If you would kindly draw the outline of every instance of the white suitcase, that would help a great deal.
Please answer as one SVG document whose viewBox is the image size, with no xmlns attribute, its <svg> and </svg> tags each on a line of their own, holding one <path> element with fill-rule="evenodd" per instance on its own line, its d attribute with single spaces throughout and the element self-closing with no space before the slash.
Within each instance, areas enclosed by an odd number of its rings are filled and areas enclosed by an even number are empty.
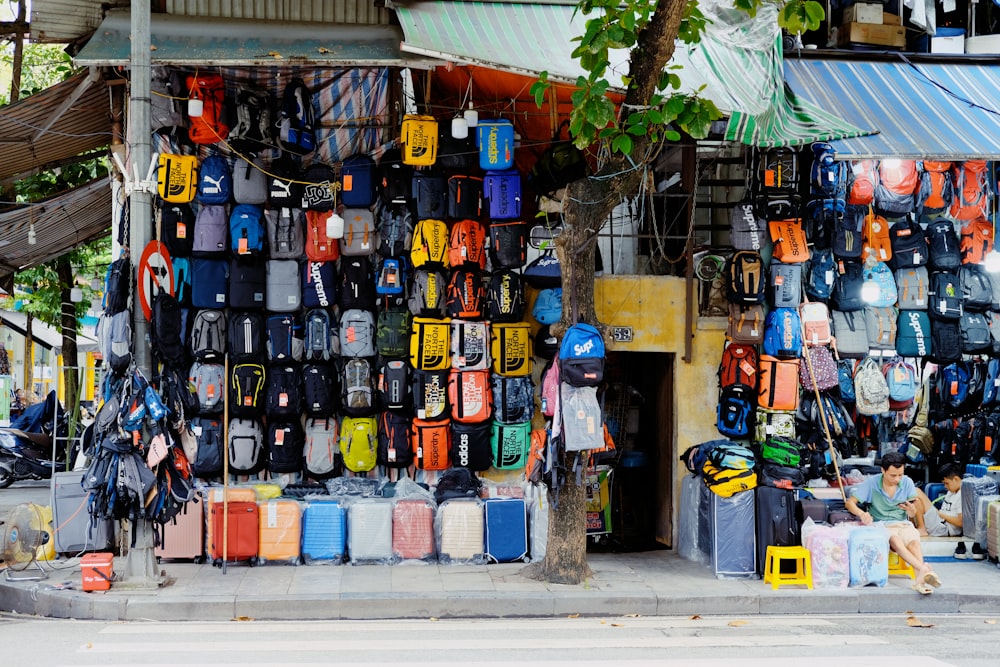
<svg viewBox="0 0 1000 667">
<path fill-rule="evenodd" d="M 483 503 L 479 499 L 448 499 L 438 507 L 436 519 L 436 531 L 438 538 L 439 563 L 485 563 L 484 543 L 485 525 Z"/>
<path fill-rule="evenodd" d="M 348 554 L 352 564 L 365 563 L 389 564 L 393 563 L 392 535 L 392 521 L 393 505 L 391 501 L 372 499 L 359 499 L 350 505 L 348 512 Z"/>
</svg>

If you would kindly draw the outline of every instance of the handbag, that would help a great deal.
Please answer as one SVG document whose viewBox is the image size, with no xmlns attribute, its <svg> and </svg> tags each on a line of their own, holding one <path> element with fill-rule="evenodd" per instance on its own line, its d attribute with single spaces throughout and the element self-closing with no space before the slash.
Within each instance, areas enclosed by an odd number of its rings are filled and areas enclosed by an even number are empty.
<svg viewBox="0 0 1000 667">
<path fill-rule="evenodd" d="M 547 249 L 544 253 L 528 264 L 523 271 L 523 278 L 529 285 L 537 289 L 556 288 L 561 287 L 561 264 L 551 249 Z"/>
</svg>

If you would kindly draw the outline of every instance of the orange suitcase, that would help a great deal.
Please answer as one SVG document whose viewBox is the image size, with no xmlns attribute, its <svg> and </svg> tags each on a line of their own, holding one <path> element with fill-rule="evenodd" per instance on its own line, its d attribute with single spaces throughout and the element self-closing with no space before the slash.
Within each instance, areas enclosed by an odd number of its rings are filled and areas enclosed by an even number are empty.
<svg viewBox="0 0 1000 667">
<path fill-rule="evenodd" d="M 435 543 L 434 524 L 435 510 L 434 505 L 430 500 L 410 499 L 397 500 L 393 510 L 392 521 L 392 544 L 394 560 L 414 560 L 435 561 L 437 557 Z"/>
<path fill-rule="evenodd" d="M 298 501 L 289 499 L 275 499 L 258 503 L 259 525 L 258 564 L 273 563 L 282 563 L 296 565 L 300 564 L 301 508 Z"/>
<path fill-rule="evenodd" d="M 207 489 L 207 498 L 204 511 L 205 517 L 205 531 L 206 549 L 210 554 L 214 551 L 213 534 L 213 507 L 217 504 L 221 506 L 224 498 L 222 486 L 212 486 Z M 257 492 L 250 486 L 229 486 L 225 495 L 229 503 L 238 502 L 257 502 Z"/>
</svg>

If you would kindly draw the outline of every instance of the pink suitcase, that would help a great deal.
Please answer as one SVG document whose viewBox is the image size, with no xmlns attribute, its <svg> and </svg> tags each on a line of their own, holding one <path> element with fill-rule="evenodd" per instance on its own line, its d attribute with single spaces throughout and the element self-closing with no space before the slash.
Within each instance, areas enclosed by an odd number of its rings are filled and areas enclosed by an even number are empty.
<svg viewBox="0 0 1000 667">
<path fill-rule="evenodd" d="M 436 560 L 436 552 L 434 528 L 435 508 L 429 500 L 403 499 L 396 502 L 393 511 L 392 540 L 393 553 L 395 561 L 408 560 L 423 560 L 432 561 Z"/>
<path fill-rule="evenodd" d="M 200 497 L 195 501 L 187 502 L 184 510 L 176 515 L 175 520 L 163 525 L 162 538 L 162 543 L 154 549 L 155 557 L 162 559 L 200 559 L 204 553 L 204 543 L 203 539 L 205 526 L 203 512 L 204 502 Z"/>
</svg>

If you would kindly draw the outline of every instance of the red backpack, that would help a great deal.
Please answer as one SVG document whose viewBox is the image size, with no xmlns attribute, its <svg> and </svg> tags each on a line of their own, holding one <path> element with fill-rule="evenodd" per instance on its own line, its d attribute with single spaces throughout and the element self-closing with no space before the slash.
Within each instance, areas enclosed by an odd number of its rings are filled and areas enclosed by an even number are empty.
<svg viewBox="0 0 1000 667">
<path fill-rule="evenodd" d="M 987 254 L 994 249 L 993 225 L 985 218 L 981 217 L 968 221 L 962 229 L 960 243 L 961 255 L 963 264 L 982 264 Z"/>
<path fill-rule="evenodd" d="M 954 189 L 951 173 L 953 163 L 946 161 L 923 161 L 917 201 L 917 207 L 925 213 L 942 213 L 950 207 L 953 201 Z"/>
<path fill-rule="evenodd" d="M 225 84 L 220 74 L 200 74 L 196 76 L 188 76 L 186 80 L 189 100 L 199 100 L 202 104 L 202 115 L 190 117 L 189 136 L 192 142 L 199 144 L 213 144 L 227 138 L 230 129 L 225 123 L 222 118 L 225 96 Z"/>
<path fill-rule="evenodd" d="M 915 204 L 914 198 L 917 192 L 919 180 L 915 160 L 884 159 L 880 161 L 878 173 L 879 181 L 875 189 L 875 206 L 881 214 L 891 217 L 901 216 L 913 211 Z"/>
<path fill-rule="evenodd" d="M 718 373 L 720 382 L 720 388 L 724 388 L 739 384 L 753 388 L 757 387 L 757 355 L 755 350 L 752 346 L 735 343 L 731 343 L 724 349 Z"/>
<path fill-rule="evenodd" d="M 988 217 L 988 207 L 990 190 L 987 178 L 987 162 L 983 160 L 968 160 L 954 166 L 953 176 L 954 182 L 954 199 L 948 214 L 955 220 L 971 220 L 981 217 Z"/>
<path fill-rule="evenodd" d="M 873 160 L 855 160 L 850 162 L 848 190 L 846 203 L 854 205 L 869 205 L 874 202 L 875 190 L 879 181 L 877 163 Z"/>
</svg>

